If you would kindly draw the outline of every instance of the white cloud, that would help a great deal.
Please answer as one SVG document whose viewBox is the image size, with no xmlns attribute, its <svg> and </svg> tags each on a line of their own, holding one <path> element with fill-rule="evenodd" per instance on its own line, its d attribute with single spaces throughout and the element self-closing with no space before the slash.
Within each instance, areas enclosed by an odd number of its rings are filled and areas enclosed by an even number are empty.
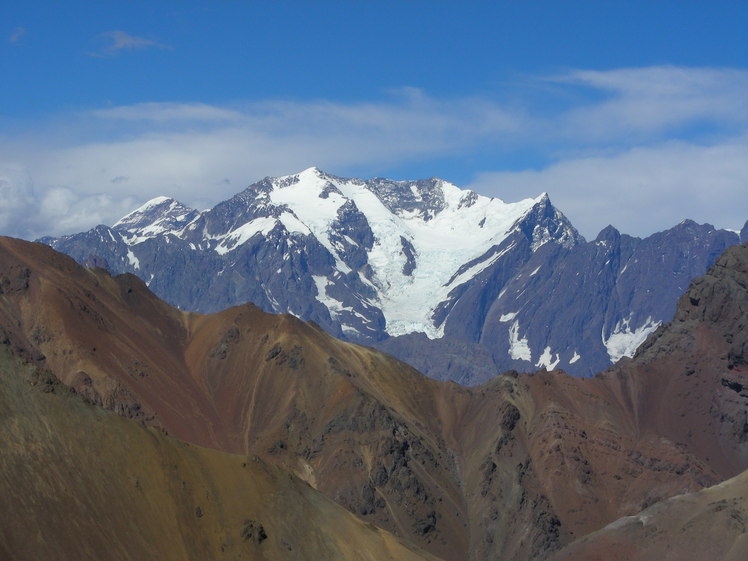
<svg viewBox="0 0 748 561">
<path fill-rule="evenodd" d="M 99 34 L 98 38 L 107 44 L 94 53 L 89 53 L 95 56 L 112 56 L 124 51 L 150 48 L 165 49 L 170 49 L 170 47 L 162 44 L 154 40 L 129 34 L 120 30 L 113 30 Z"/>
<path fill-rule="evenodd" d="M 551 93 L 546 105 L 522 101 L 522 91 L 505 93 L 506 103 L 487 98 L 436 99 L 415 88 L 402 88 L 381 101 L 354 102 L 269 100 L 218 105 L 202 103 L 144 103 L 100 109 L 71 116 L 20 138 L 0 138 L 1 165 L 17 170 L 8 202 L 0 208 L 0 232 L 27 237 L 66 233 L 116 221 L 134 205 L 163 193 L 199 208 L 228 198 L 246 185 L 267 175 L 289 174 L 313 165 L 337 174 L 357 174 L 366 169 L 379 176 L 398 166 L 420 164 L 423 170 L 419 177 L 435 175 L 429 166 L 441 158 L 469 160 L 474 167 L 462 175 L 476 177 L 470 187 L 512 201 L 545 191 L 588 238 L 610 222 L 626 233 L 645 235 L 670 226 L 687 217 L 721 226 L 741 226 L 748 214 L 745 193 L 747 182 L 746 146 L 748 115 L 744 93 L 748 79 L 748 70 L 652 68 L 605 71 L 575 71 L 541 80 L 563 90 L 561 106 Z M 493 164 L 492 159 L 507 161 L 522 153 L 532 153 L 533 170 L 508 172 Z M 11 209 L 41 205 L 43 218 L 29 218 Z M 120 37 L 117 48 L 136 48 L 139 43 Z"/>
<path fill-rule="evenodd" d="M 173 122 L 187 122 L 191 121 L 220 123 L 241 120 L 243 115 L 239 112 L 221 108 L 202 103 L 165 103 L 150 102 L 127 106 L 123 106 L 91 111 L 92 116 L 103 119 L 130 121 Z"/>
<path fill-rule="evenodd" d="M 513 200 L 544 191 L 548 192 L 554 205 L 563 211 L 582 234 L 589 239 L 610 223 L 626 234 L 645 236 L 674 225 L 687 218 L 725 228 L 740 228 L 748 218 L 748 137 L 714 145 L 698 145 L 681 142 L 671 142 L 604 155 L 569 158 L 537 171 L 505 172 L 489 172 L 478 175 L 470 187 L 477 191 Z"/>
<path fill-rule="evenodd" d="M 667 66 L 607 71 L 574 71 L 550 81 L 579 86 L 606 96 L 601 101 L 573 108 L 561 116 L 557 134 L 567 138 L 593 142 L 612 141 L 631 143 L 649 139 L 654 135 L 671 134 L 690 126 L 707 125 L 737 130 L 748 123 L 748 72 L 743 70 L 721 69 L 680 68 Z"/>
<path fill-rule="evenodd" d="M 1 166 L 0 171 L 0 213 L 0 232 L 13 232 L 20 218 L 31 205 L 33 205 L 35 200 L 32 188 L 31 178 L 22 166 Z"/>
<path fill-rule="evenodd" d="M 138 199 L 128 196 L 120 197 L 104 193 L 84 195 L 63 187 L 54 187 L 37 190 L 26 170 L 17 166 L 0 167 L 0 232 L 6 235 L 32 239 L 51 234 L 58 235 L 86 230 L 95 225 L 103 223 L 111 223 L 113 216 L 121 216 L 133 209 Z"/>
<path fill-rule="evenodd" d="M 452 104 L 431 100 L 421 95 L 409 95 L 394 102 L 342 104 L 323 101 L 305 102 L 269 101 L 228 108 L 197 104 L 150 103 L 95 111 L 75 119 L 86 123 L 84 128 L 110 127 L 114 121 L 118 135 L 106 141 L 81 141 L 68 146 L 57 146 L 54 133 L 51 147 L 29 139 L 24 145 L 15 140 L 0 141 L 1 153 L 13 156 L 31 172 L 37 185 L 63 187 L 82 196 L 92 196 L 107 192 L 116 197 L 121 193 L 144 199 L 160 194 L 178 197 L 189 205 L 197 201 L 218 202 L 233 195 L 238 187 L 268 175 L 288 174 L 315 165 L 334 171 L 357 166 L 391 166 L 410 159 L 450 153 L 470 145 L 482 138 L 517 129 L 518 120 L 494 107 L 463 101 Z M 66 126 L 64 135 L 74 136 L 75 126 Z"/>
<path fill-rule="evenodd" d="M 98 194 L 83 196 L 66 188 L 53 188 L 44 193 L 39 206 L 39 221 L 52 221 L 56 223 L 59 230 L 66 232 L 76 232 L 85 230 L 84 224 L 93 225 L 111 223 L 111 216 L 122 216 L 131 210 L 136 206 L 136 200 L 131 197 L 118 198 L 108 194 Z M 38 228 L 43 227 L 43 222 L 34 225 Z"/>
</svg>

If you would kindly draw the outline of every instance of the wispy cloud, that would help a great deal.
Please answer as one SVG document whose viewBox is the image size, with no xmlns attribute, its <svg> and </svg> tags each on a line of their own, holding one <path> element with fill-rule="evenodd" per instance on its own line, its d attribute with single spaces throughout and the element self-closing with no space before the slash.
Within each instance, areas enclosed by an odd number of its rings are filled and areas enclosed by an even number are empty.
<svg viewBox="0 0 748 561">
<path fill-rule="evenodd" d="M 102 119 L 126 121 L 167 122 L 212 122 L 216 123 L 238 121 L 244 117 L 241 112 L 217 107 L 202 103 L 163 103 L 149 102 L 135 105 L 116 107 L 92 111 L 91 114 L 96 117 Z"/>
<path fill-rule="evenodd" d="M 113 30 L 99 34 L 97 38 L 106 44 L 95 52 L 89 53 L 93 56 L 113 56 L 118 54 L 123 51 L 128 51 L 153 48 L 160 49 L 171 49 L 171 47 L 160 43 L 154 40 L 129 34 L 120 30 Z"/>
<path fill-rule="evenodd" d="M 678 141 L 672 141 L 605 154 L 573 157 L 561 160 L 541 169 L 515 172 L 497 171 L 480 173 L 469 186 L 476 191 L 513 200 L 544 191 L 549 193 L 553 203 L 565 213 L 576 227 L 589 239 L 609 224 L 630 235 L 645 236 L 673 225 L 687 218 L 725 228 L 740 228 L 748 218 L 748 136 L 707 145 Z"/>
<path fill-rule="evenodd" d="M 628 233 L 643 235 L 668 227 L 687 217 L 738 228 L 748 216 L 748 109 L 745 98 L 748 70 L 657 67 L 606 71 L 571 71 L 563 75 L 537 78 L 563 91 L 559 99 L 522 102 L 522 95 L 504 102 L 489 98 L 438 99 L 414 88 L 403 88 L 383 100 L 342 103 L 328 100 L 239 102 L 220 106 L 201 103 L 146 103 L 95 110 L 69 118 L 61 130 L 49 129 L 31 134 L 27 139 L 0 139 L 0 159 L 22 173 L 9 174 L 5 187 L 17 207 L 0 220 L 0 231 L 28 237 L 86 229 L 99 221 L 111 224 L 127 211 L 128 201 L 140 202 L 163 193 L 200 207 L 228 198 L 244 185 L 268 175 L 288 174 L 313 165 L 341 175 L 383 175 L 399 166 L 421 167 L 423 177 L 435 174 L 429 167 L 443 159 L 460 157 L 472 162 L 470 188 L 511 201 L 546 191 L 588 238 L 609 222 Z M 497 163 L 532 151 L 533 169 L 508 171 Z M 34 223 L 19 219 L 21 206 L 31 215 L 39 201 L 44 201 L 47 219 Z M 53 212 L 55 208 L 86 209 L 67 218 Z"/>
<path fill-rule="evenodd" d="M 558 133 L 568 138 L 591 142 L 612 141 L 633 143 L 679 134 L 689 127 L 705 126 L 733 131 L 743 129 L 748 121 L 748 71 L 735 69 L 683 68 L 664 66 L 658 67 L 623 69 L 608 71 L 574 71 L 548 80 L 583 88 L 603 98 L 599 101 L 572 108 L 560 116 Z"/>
<path fill-rule="evenodd" d="M 24 27 L 16 27 L 11 33 L 8 37 L 8 42 L 12 44 L 18 44 L 27 31 Z"/>
</svg>

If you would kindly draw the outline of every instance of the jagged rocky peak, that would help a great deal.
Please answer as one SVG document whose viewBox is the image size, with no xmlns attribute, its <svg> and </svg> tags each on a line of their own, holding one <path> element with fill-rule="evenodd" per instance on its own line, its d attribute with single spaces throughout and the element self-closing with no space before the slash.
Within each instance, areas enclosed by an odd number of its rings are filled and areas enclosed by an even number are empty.
<svg viewBox="0 0 748 561">
<path fill-rule="evenodd" d="M 314 166 L 296 174 L 275 178 L 267 178 L 257 185 L 250 188 L 253 192 L 259 192 L 258 185 L 269 184 L 274 189 L 283 189 L 296 187 L 303 190 L 305 195 L 313 195 L 326 200 L 333 194 L 338 195 L 345 199 L 356 198 L 356 191 L 362 189 L 372 193 L 389 212 L 404 219 L 419 218 L 424 221 L 431 220 L 448 207 L 461 208 L 471 207 L 480 197 L 470 190 L 464 190 L 448 182 L 438 178 L 411 180 L 394 180 L 383 178 L 375 178 L 367 181 L 355 178 L 344 178 L 327 173 Z"/>
<path fill-rule="evenodd" d="M 674 227 L 675 230 L 679 229 L 692 230 L 698 228 L 702 228 L 706 227 L 713 231 L 714 227 L 711 224 L 707 223 L 700 225 L 693 220 L 688 218 L 686 218 Z"/>
<path fill-rule="evenodd" d="M 159 196 L 147 202 L 143 205 L 125 216 L 113 225 L 113 229 L 126 234 L 130 238 L 135 238 L 139 241 L 166 233 L 172 233 L 180 230 L 195 219 L 199 214 L 199 212 L 184 205 L 175 199 L 163 196 Z"/>
<path fill-rule="evenodd" d="M 621 236 L 620 231 L 611 225 L 608 225 L 599 232 L 594 242 L 597 246 L 601 246 L 611 248 L 617 246 Z"/>
<path fill-rule="evenodd" d="M 715 235 L 726 235 L 733 236 L 732 232 L 716 230 L 714 226 L 708 223 L 700 224 L 690 219 L 685 219 L 674 227 L 666 231 L 654 234 L 657 239 L 662 239 L 662 243 L 670 242 L 679 243 L 683 243 L 689 240 L 700 239 L 704 240 Z M 719 252 L 714 255 L 715 258 Z"/>
<path fill-rule="evenodd" d="M 416 215 L 426 221 L 432 219 L 446 207 L 445 195 L 445 189 L 452 185 L 438 178 L 412 181 L 395 181 L 381 178 L 377 178 L 368 182 L 369 187 L 389 210 L 397 215 L 408 214 Z"/>
<path fill-rule="evenodd" d="M 538 198 L 534 199 L 534 204 L 531 210 L 518 221 L 518 226 L 532 241 L 532 248 L 534 252 L 548 242 L 553 241 L 568 249 L 586 241 L 577 231 L 563 213 L 553 206 L 547 193 L 543 192 Z"/>
</svg>

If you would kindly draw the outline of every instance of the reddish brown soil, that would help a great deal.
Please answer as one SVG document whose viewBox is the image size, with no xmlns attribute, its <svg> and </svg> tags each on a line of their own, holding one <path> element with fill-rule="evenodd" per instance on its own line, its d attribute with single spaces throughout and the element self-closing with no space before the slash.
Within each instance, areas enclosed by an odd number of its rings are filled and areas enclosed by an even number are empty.
<svg viewBox="0 0 748 561">
<path fill-rule="evenodd" d="M 748 468 L 748 372 L 744 358 L 748 289 L 748 247 L 736 248 L 684 296 L 673 324 L 659 330 L 634 359 L 625 361 L 593 379 L 574 379 L 560 372 L 502 376 L 482 387 L 469 389 L 427 379 L 405 365 L 374 350 L 343 343 L 292 317 L 268 315 L 249 305 L 206 316 L 180 312 L 158 300 L 135 276 L 110 277 L 102 270 L 85 270 L 45 246 L 0 238 L 0 336 L 14 351 L 46 367 L 81 394 L 120 413 L 161 427 L 182 440 L 229 452 L 256 454 L 298 475 L 355 514 L 413 542 L 444 559 L 537 559 L 621 517 L 634 514 L 662 499 L 718 483 Z"/>
</svg>

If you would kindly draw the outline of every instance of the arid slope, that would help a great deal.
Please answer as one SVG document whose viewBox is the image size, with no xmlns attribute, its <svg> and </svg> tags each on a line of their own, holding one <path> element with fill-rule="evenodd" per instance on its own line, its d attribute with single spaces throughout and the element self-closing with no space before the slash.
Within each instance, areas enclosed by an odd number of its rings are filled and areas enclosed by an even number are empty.
<svg viewBox="0 0 748 561">
<path fill-rule="evenodd" d="M 482 387 L 469 389 L 427 379 L 405 365 L 374 350 L 343 343 L 290 316 L 272 316 L 248 304 L 213 315 L 185 314 L 158 301 L 135 276 L 111 277 L 102 270 L 85 270 L 45 246 L 0 238 L 0 338 L 17 353 L 44 366 L 84 396 L 122 414 L 162 428 L 182 440 L 228 452 L 254 454 L 301 477 L 358 516 L 410 540 L 444 559 L 539 559 L 623 516 L 633 515 L 660 500 L 718 483 L 748 468 L 748 375 L 745 362 L 745 319 L 748 312 L 748 245 L 730 249 L 707 275 L 695 282 L 681 301 L 674 323 L 660 329 L 637 355 L 593 379 L 574 379 L 560 372 L 502 376 Z"/>
<path fill-rule="evenodd" d="M 552 557 L 552 561 L 647 561 L 698 559 L 714 561 L 744 561 L 748 552 L 748 470 L 739 475 L 718 485 L 694 493 L 676 496 L 658 503 L 636 515 L 622 518 L 570 545 Z"/>
<path fill-rule="evenodd" d="M 4 499 L 0 527 L 0 558 L 17 561 L 47 559 L 78 561 L 85 559 L 203 561 L 208 559 L 247 560 L 388 560 L 437 561 L 434 557 L 406 545 L 389 534 L 363 522 L 298 479 L 254 457 L 232 455 L 187 444 L 86 402 L 47 372 L 13 357 L 7 348 L 0 348 L 0 494 Z"/>
<path fill-rule="evenodd" d="M 441 436 L 438 408 L 448 398 L 440 397 L 448 386 L 432 383 L 395 359 L 372 350 L 341 342 L 291 316 L 273 316 L 249 305 L 206 316 L 182 313 L 157 299 L 138 278 L 127 274 L 114 279 L 101 269 L 82 270 L 74 261 L 44 246 L 10 239 L 0 239 L 0 335 L 14 350 L 48 367 L 59 379 L 90 399 L 127 416 L 161 427 L 182 440 L 233 453 L 254 453 L 292 471 L 357 515 L 453 559 L 463 559 L 468 548 L 466 511 L 455 456 Z"/>
</svg>

